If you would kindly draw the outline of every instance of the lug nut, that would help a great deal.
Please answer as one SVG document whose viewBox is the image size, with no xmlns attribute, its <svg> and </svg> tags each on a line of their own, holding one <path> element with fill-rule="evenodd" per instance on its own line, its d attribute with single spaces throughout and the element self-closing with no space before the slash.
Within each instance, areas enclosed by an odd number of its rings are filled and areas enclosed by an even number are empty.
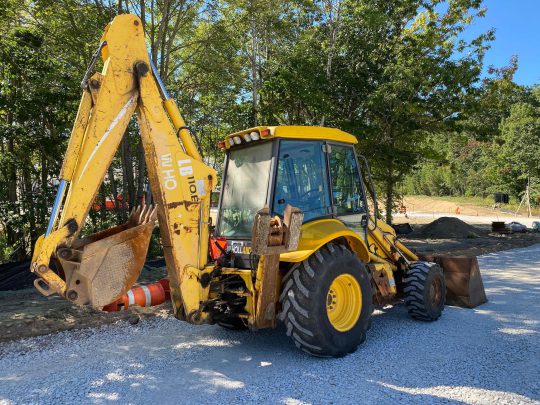
<svg viewBox="0 0 540 405">
<path fill-rule="evenodd" d="M 43 273 L 47 271 L 47 266 L 45 265 L 40 265 L 38 268 L 38 272 Z"/>
</svg>

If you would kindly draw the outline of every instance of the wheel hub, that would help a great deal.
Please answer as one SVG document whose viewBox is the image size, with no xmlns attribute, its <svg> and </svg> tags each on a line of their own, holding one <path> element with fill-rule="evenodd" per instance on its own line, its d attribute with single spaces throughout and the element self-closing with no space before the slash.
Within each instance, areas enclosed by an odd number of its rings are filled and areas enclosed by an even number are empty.
<svg viewBox="0 0 540 405">
<path fill-rule="evenodd" d="M 335 278 L 329 288 L 327 295 L 326 308 L 329 321 L 335 329 L 341 332 L 346 332 L 354 327 L 360 316 L 362 308 L 362 294 L 360 286 L 356 279 L 351 274 L 341 274 Z"/>
<path fill-rule="evenodd" d="M 429 294 L 430 298 L 430 302 L 433 307 L 437 307 L 440 304 L 442 296 L 442 287 L 441 283 L 439 279 L 434 279 L 432 283 L 431 282 L 431 286 Z"/>
</svg>

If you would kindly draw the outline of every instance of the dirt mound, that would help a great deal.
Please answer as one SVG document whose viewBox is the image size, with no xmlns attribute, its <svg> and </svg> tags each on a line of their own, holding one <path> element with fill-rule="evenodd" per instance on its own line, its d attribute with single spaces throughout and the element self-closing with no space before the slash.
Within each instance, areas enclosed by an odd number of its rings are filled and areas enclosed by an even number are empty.
<svg viewBox="0 0 540 405">
<path fill-rule="evenodd" d="M 424 226 L 419 233 L 422 237 L 435 239 L 458 238 L 475 238 L 481 235 L 481 231 L 480 230 L 464 222 L 457 218 L 449 217 L 441 217 L 430 223 Z"/>
</svg>

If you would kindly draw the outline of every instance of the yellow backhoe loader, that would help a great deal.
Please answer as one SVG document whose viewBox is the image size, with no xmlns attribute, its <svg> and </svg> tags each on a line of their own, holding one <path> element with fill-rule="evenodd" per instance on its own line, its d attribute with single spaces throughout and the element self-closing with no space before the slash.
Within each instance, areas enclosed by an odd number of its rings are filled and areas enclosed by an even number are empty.
<svg viewBox="0 0 540 405">
<path fill-rule="evenodd" d="M 151 235 L 157 218 L 167 268 L 175 317 L 194 324 L 216 323 L 226 327 L 255 330 L 284 324 L 286 332 L 300 349 L 317 356 L 338 357 L 353 351 L 365 339 L 374 305 L 403 299 L 411 316 L 424 321 L 438 320 L 444 307 L 446 291 L 444 274 L 438 264 L 421 260 L 398 241 L 394 229 L 369 213 L 377 212 L 376 199 L 367 189 L 362 174 L 371 182 L 367 161 L 355 152 L 356 137 L 336 129 L 298 126 L 256 127 L 227 136 L 219 145 L 227 153 L 216 224 L 210 224 L 210 195 L 217 182 L 216 172 L 204 162 L 174 101 L 170 98 L 148 54 L 142 24 L 136 15 L 119 15 L 108 25 L 82 83 L 83 94 L 61 171 L 59 188 L 47 231 L 36 243 L 30 270 L 38 276 L 34 286 L 45 295 L 57 293 L 73 303 L 101 308 L 125 294 L 137 280 L 144 263 Z M 95 197 L 133 113 L 138 119 L 154 205 L 135 208 L 126 224 L 82 238 L 80 234 Z M 91 74 L 95 61 L 101 56 L 104 65 L 101 73 Z"/>
</svg>

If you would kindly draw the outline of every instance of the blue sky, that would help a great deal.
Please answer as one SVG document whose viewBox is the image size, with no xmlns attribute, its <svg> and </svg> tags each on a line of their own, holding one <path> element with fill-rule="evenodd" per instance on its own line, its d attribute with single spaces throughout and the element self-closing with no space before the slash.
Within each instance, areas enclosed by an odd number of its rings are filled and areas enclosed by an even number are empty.
<svg viewBox="0 0 540 405">
<path fill-rule="evenodd" d="M 507 65 L 512 55 L 517 54 L 519 67 L 514 79 L 518 83 L 524 85 L 540 84 L 540 0 L 484 0 L 484 5 L 488 10 L 485 17 L 474 21 L 464 34 L 465 38 L 471 38 L 491 28 L 496 28 L 495 39 L 485 57 L 485 71 L 490 64 L 499 67 Z"/>
</svg>

